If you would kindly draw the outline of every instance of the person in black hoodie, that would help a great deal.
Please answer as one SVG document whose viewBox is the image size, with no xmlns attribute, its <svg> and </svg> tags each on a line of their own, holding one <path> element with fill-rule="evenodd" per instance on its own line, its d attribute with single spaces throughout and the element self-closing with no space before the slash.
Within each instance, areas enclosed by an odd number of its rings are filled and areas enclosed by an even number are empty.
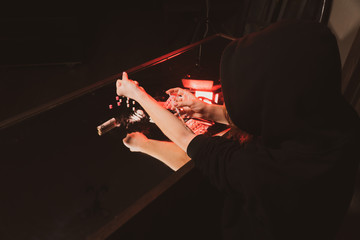
<svg viewBox="0 0 360 240">
<path fill-rule="evenodd" d="M 134 99 L 140 103 L 163 132 L 176 144 L 187 153 L 201 172 L 209 178 L 210 182 L 226 195 L 223 213 L 223 239 L 334 239 L 351 200 L 360 155 L 359 146 L 360 121 L 357 114 L 341 95 L 341 66 L 336 39 L 327 27 L 319 23 L 298 21 L 280 21 L 258 32 L 247 35 L 230 43 L 223 52 L 220 69 L 221 82 L 226 108 L 232 123 L 240 129 L 252 135 L 252 140 L 244 144 L 221 137 L 196 136 L 178 119 L 160 105 L 140 87 L 124 75 L 122 80 L 117 80 L 117 93 Z"/>
</svg>

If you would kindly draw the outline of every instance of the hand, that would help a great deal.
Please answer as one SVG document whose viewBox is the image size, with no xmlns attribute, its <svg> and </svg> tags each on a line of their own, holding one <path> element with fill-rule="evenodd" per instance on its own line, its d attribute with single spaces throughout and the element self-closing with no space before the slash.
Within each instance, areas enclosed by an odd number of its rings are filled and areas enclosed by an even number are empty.
<svg viewBox="0 0 360 240">
<path fill-rule="evenodd" d="M 197 118 L 202 118 L 207 119 L 207 108 L 209 104 L 206 103 L 196 98 L 190 91 L 180 88 L 173 88 L 168 90 L 167 89 L 166 93 L 171 95 L 175 95 L 179 96 L 175 98 L 175 102 L 171 110 L 174 110 L 175 107 L 179 109 L 180 110 L 180 114 L 187 115 L 188 117 Z"/>
<path fill-rule="evenodd" d="M 127 135 L 123 140 L 124 145 L 129 148 L 131 152 L 142 152 L 143 146 L 148 142 L 148 138 L 143 134 L 139 132 L 128 133 Z"/>
<path fill-rule="evenodd" d="M 123 80 L 117 80 L 116 85 L 116 91 L 117 95 L 122 96 L 128 97 L 133 99 L 136 100 L 139 93 L 140 92 L 142 91 L 143 93 L 144 89 L 143 88 L 138 86 L 139 85 L 137 81 L 135 81 L 128 79 L 128 76 L 126 72 L 123 72 L 122 79 Z"/>
</svg>

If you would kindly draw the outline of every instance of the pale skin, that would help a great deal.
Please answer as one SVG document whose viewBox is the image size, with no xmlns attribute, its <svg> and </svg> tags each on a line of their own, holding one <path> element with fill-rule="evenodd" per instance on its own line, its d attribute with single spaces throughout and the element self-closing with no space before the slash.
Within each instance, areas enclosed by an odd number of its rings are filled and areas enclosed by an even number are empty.
<svg viewBox="0 0 360 240">
<path fill-rule="evenodd" d="M 123 140 L 124 144 L 132 151 L 137 152 L 142 152 L 158 159 L 163 162 L 172 169 L 176 171 L 178 169 L 191 159 L 186 154 L 187 146 L 196 135 L 180 120 L 144 91 L 143 87 L 139 87 L 137 82 L 129 79 L 127 73 L 124 72 L 121 80 L 117 80 L 116 85 L 117 95 L 132 98 L 140 104 L 160 129 L 172 142 L 166 142 L 149 139 L 141 133 L 129 133 Z M 199 100 L 188 91 L 180 88 L 174 88 L 167 91 L 168 94 L 177 95 L 182 96 L 176 99 L 174 107 L 182 109 L 181 114 L 186 114 L 191 117 L 195 117 L 202 118 L 222 123 L 228 124 L 224 114 L 224 107 L 220 105 L 210 105 Z"/>
<path fill-rule="evenodd" d="M 128 134 L 123 140 L 124 145 L 129 148 L 133 152 L 141 152 L 149 155 L 159 160 L 176 172 L 179 169 L 191 159 L 182 149 L 172 142 L 153 140 L 155 139 L 149 139 L 142 133 L 138 132 L 134 132 Z"/>
</svg>

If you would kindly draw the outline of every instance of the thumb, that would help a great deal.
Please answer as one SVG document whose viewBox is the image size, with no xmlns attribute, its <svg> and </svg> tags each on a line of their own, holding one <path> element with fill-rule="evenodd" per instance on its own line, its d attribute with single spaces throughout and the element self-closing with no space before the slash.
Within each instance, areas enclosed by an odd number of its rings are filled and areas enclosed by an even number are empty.
<svg viewBox="0 0 360 240">
<path fill-rule="evenodd" d="M 116 87 L 120 87 L 121 85 L 121 80 L 119 78 L 116 82 Z"/>
<path fill-rule="evenodd" d="M 122 80 L 128 80 L 128 74 L 125 72 L 123 72 L 122 76 Z"/>
<path fill-rule="evenodd" d="M 181 95 L 182 93 L 182 89 L 178 87 L 174 88 L 172 88 L 167 90 L 166 93 L 167 94 L 169 94 L 174 95 L 172 94 L 177 95 Z"/>
<path fill-rule="evenodd" d="M 130 141 L 131 137 L 128 133 L 124 139 L 123 137 L 123 141 L 122 139 L 124 145 L 127 147 L 129 147 L 129 145 L 128 145 Z"/>
</svg>

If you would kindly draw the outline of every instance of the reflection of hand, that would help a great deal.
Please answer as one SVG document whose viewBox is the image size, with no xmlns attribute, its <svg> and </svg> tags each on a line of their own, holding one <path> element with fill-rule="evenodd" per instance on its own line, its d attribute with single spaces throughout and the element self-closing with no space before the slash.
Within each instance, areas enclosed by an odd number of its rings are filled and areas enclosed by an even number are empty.
<svg viewBox="0 0 360 240">
<path fill-rule="evenodd" d="M 175 107 L 179 109 L 181 114 L 185 114 L 189 117 L 198 118 L 204 118 L 206 119 L 208 114 L 207 111 L 208 104 L 196 98 L 190 91 L 180 88 L 173 88 L 168 90 L 167 89 L 166 93 L 172 95 L 177 95 L 177 96 L 174 101 L 175 101 L 174 105 L 174 109 Z"/>
<path fill-rule="evenodd" d="M 133 81 L 129 79 L 128 80 L 128 76 L 126 72 L 123 72 L 122 79 L 123 80 L 117 80 L 116 85 L 116 91 L 117 95 L 122 96 L 128 97 L 136 100 L 137 96 L 140 91 L 144 91 L 144 89 L 143 88 L 138 86 L 138 82 L 137 81 Z"/>
<path fill-rule="evenodd" d="M 123 140 L 124 145 L 129 148 L 131 152 L 141 152 L 144 146 L 148 141 L 148 138 L 143 134 L 139 132 L 128 133 L 127 135 Z"/>
</svg>

